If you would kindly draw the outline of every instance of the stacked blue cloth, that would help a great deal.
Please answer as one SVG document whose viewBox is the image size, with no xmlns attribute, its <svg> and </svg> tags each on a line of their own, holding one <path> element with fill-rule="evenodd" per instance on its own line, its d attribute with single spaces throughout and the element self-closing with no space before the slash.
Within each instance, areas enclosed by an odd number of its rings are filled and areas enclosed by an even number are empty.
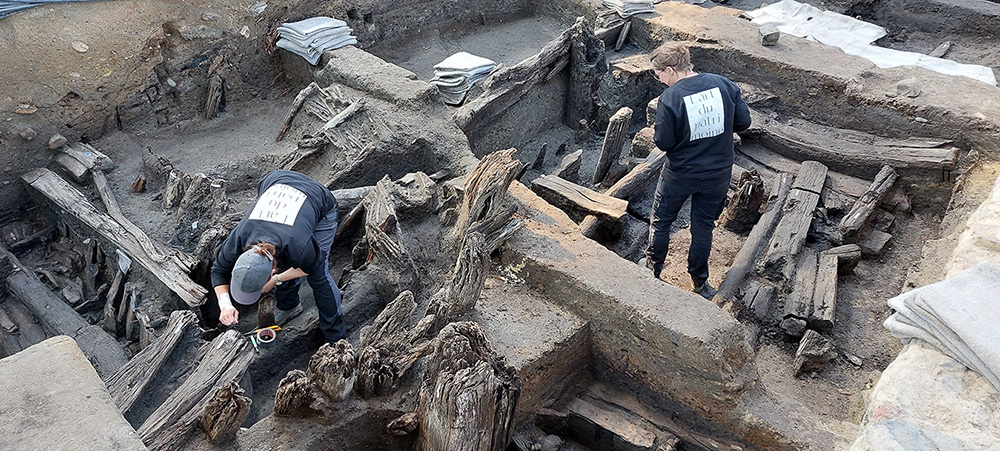
<svg viewBox="0 0 1000 451">
<path fill-rule="evenodd" d="M 355 45 L 357 41 L 356 37 L 351 36 L 352 30 L 344 21 L 327 17 L 314 17 L 300 21 L 283 24 L 276 29 L 280 38 L 277 42 L 277 46 L 299 55 L 306 59 L 311 65 L 316 65 L 324 52 L 348 45 Z"/>
<path fill-rule="evenodd" d="M 468 92 L 474 84 L 489 75 L 496 67 L 496 63 L 489 59 L 463 52 L 459 52 L 450 56 L 435 66 L 435 76 L 429 81 L 438 86 L 441 96 L 445 103 L 452 105 L 458 105 L 463 102 Z"/>
</svg>

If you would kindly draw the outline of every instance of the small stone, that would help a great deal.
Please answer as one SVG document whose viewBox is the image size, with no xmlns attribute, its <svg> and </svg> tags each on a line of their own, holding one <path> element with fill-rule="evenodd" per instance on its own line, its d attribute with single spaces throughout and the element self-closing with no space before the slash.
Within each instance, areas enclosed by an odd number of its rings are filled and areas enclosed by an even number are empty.
<svg viewBox="0 0 1000 451">
<path fill-rule="evenodd" d="M 80 291 L 74 287 L 67 286 L 63 288 L 61 292 L 64 298 L 72 305 L 79 303 L 82 299 L 82 293 L 78 292 Z"/>
<path fill-rule="evenodd" d="M 887 91 L 886 93 L 885 91 L 885 96 L 890 98 L 894 98 L 898 96 L 898 93 L 895 91 Z"/>
<path fill-rule="evenodd" d="M 8 173 L 12 171 L 13 171 L 13 167 L 10 165 L 6 165 L 4 169 L 4 172 Z"/>
<path fill-rule="evenodd" d="M 844 356 L 851 364 L 857 367 L 858 367 L 862 366 L 863 362 L 863 360 L 859 357 L 852 354 L 846 353 L 845 352 Z"/>
<path fill-rule="evenodd" d="M 836 352 L 832 341 L 813 330 L 806 330 L 800 343 L 794 360 L 792 366 L 794 375 L 797 376 L 804 372 L 817 372 L 823 369 L 825 365 L 836 357 Z"/>
<path fill-rule="evenodd" d="M 177 87 L 177 83 L 172 78 L 168 77 L 166 80 L 167 85 L 172 88 L 173 88 Z"/>
<path fill-rule="evenodd" d="M 267 7 L 267 2 L 259 2 L 249 7 L 249 10 L 252 15 L 255 16 L 262 14 Z"/>
<path fill-rule="evenodd" d="M 928 121 L 928 119 L 921 117 L 915 117 L 914 120 L 915 122 L 922 123 L 927 123 Z"/>
<path fill-rule="evenodd" d="M 60 134 L 54 134 L 49 140 L 48 145 L 49 149 L 56 149 L 66 144 L 68 140 Z"/>
<path fill-rule="evenodd" d="M 34 113 L 37 111 L 37 107 L 29 103 L 22 103 L 17 106 L 14 113 L 25 115 L 29 115 Z"/>
<path fill-rule="evenodd" d="M 541 446 L 541 451 L 558 451 L 562 448 L 563 440 L 559 437 L 555 435 L 548 435 L 541 438 L 539 442 Z"/>
<path fill-rule="evenodd" d="M 780 32 L 778 28 L 773 24 L 765 24 L 759 27 L 760 38 L 760 42 L 762 46 L 773 46 L 777 44 L 780 37 Z"/>
<path fill-rule="evenodd" d="M 30 141 L 35 138 L 37 134 L 33 129 L 29 127 L 21 131 L 19 134 L 23 139 Z"/>
<path fill-rule="evenodd" d="M 240 29 L 240 34 L 244 37 L 248 39 L 251 37 L 250 30 L 248 26 L 243 26 L 241 30 Z"/>
<path fill-rule="evenodd" d="M 87 44 L 83 42 L 78 40 L 74 40 L 71 45 L 74 50 L 80 53 L 85 53 L 89 50 L 89 46 Z"/>
<path fill-rule="evenodd" d="M 914 98 L 918 97 L 922 91 L 922 86 L 918 79 L 914 78 L 908 78 L 897 83 L 897 93 L 900 95 L 906 95 L 907 97 Z"/>
<path fill-rule="evenodd" d="M 209 11 L 211 12 L 205 12 L 202 17 L 202 20 L 208 22 L 214 22 L 219 20 L 220 19 L 220 15 L 218 13 Z"/>
</svg>

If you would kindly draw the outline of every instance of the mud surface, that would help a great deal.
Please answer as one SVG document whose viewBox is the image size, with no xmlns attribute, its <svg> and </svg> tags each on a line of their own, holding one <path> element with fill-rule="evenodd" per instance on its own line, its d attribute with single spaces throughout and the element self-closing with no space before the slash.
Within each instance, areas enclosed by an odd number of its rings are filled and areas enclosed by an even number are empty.
<svg viewBox="0 0 1000 451">
<path fill-rule="evenodd" d="M 176 4 L 121 1 L 100 7 L 100 16 L 84 4 L 41 7 L 0 21 L 0 47 L 14 63 L 0 73 L 2 118 L 7 124 L 0 131 L 2 183 L 12 182 L 22 169 L 45 164 L 50 158 L 42 143 L 56 131 L 89 142 L 109 155 L 119 166 L 107 176 L 126 216 L 159 242 L 169 242 L 182 224 L 173 209 L 164 208 L 158 188 L 131 195 L 127 189 L 143 168 L 143 154 L 164 155 L 176 169 L 226 179 L 230 212 L 242 213 L 253 200 L 255 182 L 296 146 L 292 138 L 275 144 L 274 137 L 295 93 L 302 88 L 281 80 L 278 59 L 260 52 L 270 15 L 257 16 L 241 5 L 218 9 L 204 1 Z M 763 382 L 772 390 L 799 400 L 829 418 L 855 422 L 863 401 L 863 394 L 898 352 L 900 343 L 880 326 L 891 312 L 884 301 L 904 290 L 908 276 L 913 287 L 933 280 L 933 268 L 920 267 L 926 242 L 938 240 L 939 246 L 929 246 L 932 262 L 951 252 L 946 238 L 991 186 L 998 169 L 985 165 L 972 172 L 965 193 L 952 203 L 944 226 L 940 225 L 945 207 L 939 205 L 898 216 L 892 246 L 880 259 L 863 261 L 851 275 L 839 279 L 837 320 L 832 335 L 841 356 L 821 373 L 792 378 L 790 369 L 796 346 L 774 331 L 765 331 L 756 358 Z M 151 116 L 118 127 L 118 107 L 147 87 L 147 77 L 162 60 L 156 46 L 183 49 L 187 40 L 171 40 L 173 29 L 217 33 L 234 55 L 249 55 L 235 60 L 230 102 L 221 116 L 209 122 L 190 113 L 201 107 L 192 103 L 160 123 Z M 415 73 L 420 80 L 430 80 L 433 65 L 459 49 L 511 65 L 534 53 L 573 21 L 541 15 L 489 19 L 486 24 L 430 28 L 406 41 L 372 46 L 372 53 Z M 914 30 L 908 24 L 881 24 L 891 30 L 884 46 L 926 53 L 945 40 L 954 43 L 947 58 L 1000 68 L 1000 51 L 993 36 L 973 37 L 956 32 L 932 33 Z M 589 181 L 602 141 L 600 129 L 579 142 L 569 126 L 553 126 L 543 133 L 508 139 L 502 143 L 519 147 L 520 161 L 530 164 L 544 143 L 549 151 L 540 169 L 529 169 L 522 180 L 526 182 L 557 167 L 562 156 L 555 151 L 563 143 L 569 152 L 585 148 L 580 178 Z M 689 241 L 687 208 L 675 224 L 663 280 L 682 289 L 692 288 L 685 264 Z M 710 264 L 710 282 L 717 287 L 746 237 L 719 228 L 716 232 Z M 278 375 L 292 367 L 303 368 L 304 353 L 282 360 L 270 353 L 271 367 L 251 376 L 257 393 L 274 393 Z M 626 232 L 631 241 L 610 246 L 622 257 L 636 262 L 643 248 L 647 227 L 642 215 L 631 215 Z M 339 267 L 347 266 L 352 242 L 344 242 L 336 258 Z M 559 99 L 555 90 L 535 100 L 537 109 L 554 108 L 548 102 Z M 760 0 L 733 0 L 726 5 L 749 10 L 760 6 Z M 269 414 L 270 404 L 256 404 L 250 421 L 259 420 Z M 173 62 L 178 68 L 201 57 L 200 52 L 192 52 Z M 38 112 L 18 115 L 9 112 L 26 103 L 40 108 Z M 72 40 L 85 40 L 90 49 L 86 54 L 71 49 Z M 19 134 L 29 126 L 40 134 L 30 142 Z M 859 367 L 843 358 L 848 354 L 863 359 Z M 134 25 L 105 31 L 109 25 L 130 22 Z M 63 30 L 63 34 L 43 33 L 45 27 Z M 498 316 L 519 313 L 497 307 Z M 838 3 L 836 7 L 846 12 L 854 5 Z M 36 41 L 23 38 L 29 35 L 49 36 Z M 296 327 L 306 328 L 309 319 L 304 317 Z M 20 200 L 7 198 L 5 203 L 17 206 Z M 250 38 L 240 33 L 246 24 Z M 429 245 L 426 254 L 433 254 L 436 248 Z M 356 342 L 358 329 L 350 330 Z M 513 135 L 515 126 L 503 130 Z"/>
</svg>

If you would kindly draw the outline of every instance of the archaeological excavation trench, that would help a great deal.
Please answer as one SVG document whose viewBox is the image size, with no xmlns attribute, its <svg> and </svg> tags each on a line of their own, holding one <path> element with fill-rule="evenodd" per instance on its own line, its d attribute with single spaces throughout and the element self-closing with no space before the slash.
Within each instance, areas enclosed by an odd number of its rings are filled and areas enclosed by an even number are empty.
<svg viewBox="0 0 1000 451">
<path fill-rule="evenodd" d="M 984 201 L 997 175 L 1000 115 L 996 85 L 910 66 L 883 68 L 839 49 L 787 34 L 766 48 L 747 13 L 762 2 L 731 0 L 729 6 L 668 2 L 626 20 L 591 1 L 399 2 L 363 1 L 137 5 L 126 1 L 34 8 L 0 20 L 10 61 L 34 79 L 0 70 L 7 119 L 0 130 L 3 206 L 0 258 L 6 288 L 0 296 L 0 374 L 10 378 L 39 373 L 42 383 L 18 383 L 5 400 L 20 415 L 48 419 L 47 427 L 23 427 L 19 417 L 0 426 L 3 449 L 34 448 L 56 436 L 72 436 L 83 448 L 216 449 L 634 450 L 844 449 L 857 438 L 869 390 L 902 347 L 881 325 L 892 311 L 884 301 L 910 288 L 939 280 L 965 219 Z M 738 136 L 729 201 L 715 231 L 709 281 L 720 290 L 711 301 L 692 293 L 685 257 L 690 238 L 687 206 L 671 229 L 671 249 L 660 281 L 638 263 L 646 246 L 656 179 L 667 156 L 652 143 L 656 100 L 664 88 L 652 73 L 647 54 L 671 39 L 689 42 L 696 70 L 724 75 L 739 84 L 754 124 Z M 273 342 L 255 343 L 244 334 L 275 323 L 272 296 L 241 309 L 237 327 L 222 327 L 209 273 L 219 245 L 254 204 L 258 180 L 278 169 L 302 172 L 328 187 L 338 201 L 339 224 L 329 267 L 341 290 L 348 340 L 325 345 L 310 287 L 301 289 L 304 312 L 280 327 Z M 830 9 L 883 26 L 889 33 L 876 44 L 903 51 L 940 54 L 957 62 L 1000 68 L 996 31 L 1000 18 L 996 2 L 958 6 L 929 1 L 889 0 L 878 2 L 833 2 Z M 316 15 L 345 19 L 359 44 L 326 51 L 315 66 L 275 45 L 277 26 Z M 433 65 L 461 50 L 499 63 L 457 106 L 444 104 Z M 43 23 L 71 30 L 69 37 L 27 42 Z M 131 25 L 108 31 L 108 21 L 126 18 Z"/>
</svg>

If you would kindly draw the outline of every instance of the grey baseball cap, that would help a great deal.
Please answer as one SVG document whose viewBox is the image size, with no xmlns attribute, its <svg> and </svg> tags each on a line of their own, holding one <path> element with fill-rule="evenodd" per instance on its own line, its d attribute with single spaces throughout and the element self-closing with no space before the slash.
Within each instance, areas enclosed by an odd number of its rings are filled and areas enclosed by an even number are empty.
<svg viewBox="0 0 1000 451">
<path fill-rule="evenodd" d="M 263 287 L 270 278 L 272 269 L 272 258 L 258 254 L 259 246 L 255 246 L 242 253 L 234 265 L 230 286 L 230 293 L 233 300 L 240 304 L 247 305 L 255 303 L 260 296 Z"/>
</svg>

